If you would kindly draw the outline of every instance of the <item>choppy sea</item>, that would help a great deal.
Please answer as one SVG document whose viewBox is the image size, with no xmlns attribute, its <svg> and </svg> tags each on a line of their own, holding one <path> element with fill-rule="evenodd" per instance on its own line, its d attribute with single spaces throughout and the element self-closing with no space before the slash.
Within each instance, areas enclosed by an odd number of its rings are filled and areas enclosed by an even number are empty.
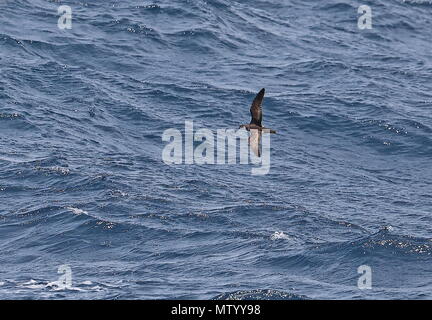
<svg viewBox="0 0 432 320">
<path fill-rule="evenodd" d="M 428 1 L 368 0 L 363 1 L 339 0 L 313 1 L 222 0 L 84 1 L 2 0 L 0 4 L 0 299 L 407 299 L 432 298 L 432 40 L 432 3 Z M 197 128 L 235 128 L 250 121 L 249 106 L 257 91 L 265 87 L 263 124 L 278 131 L 271 138 L 271 169 L 267 175 L 252 176 L 251 165 L 166 165 L 162 160 L 162 134 L 168 128 L 184 129 L 184 120 L 192 120 Z M 358 29 L 359 5 L 371 7 L 372 29 Z M 59 29 L 59 6 L 71 7 L 71 29 Z M 370 289 L 360 286 L 368 282 Z"/>
</svg>

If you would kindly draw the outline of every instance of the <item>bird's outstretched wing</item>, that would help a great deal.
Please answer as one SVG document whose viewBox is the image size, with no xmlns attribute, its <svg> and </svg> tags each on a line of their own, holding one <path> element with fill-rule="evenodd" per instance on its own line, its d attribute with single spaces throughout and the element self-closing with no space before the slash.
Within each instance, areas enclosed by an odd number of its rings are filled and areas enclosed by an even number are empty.
<svg viewBox="0 0 432 320">
<path fill-rule="evenodd" d="M 250 148 L 257 157 L 260 157 L 261 155 L 260 147 L 261 133 L 262 132 L 256 129 L 252 129 L 251 131 L 250 129 L 249 144 Z"/>
<path fill-rule="evenodd" d="M 250 110 L 252 118 L 251 120 L 251 124 L 255 124 L 259 126 L 261 126 L 262 118 L 262 102 L 264 97 L 265 91 L 264 87 L 256 96 L 253 101 Z"/>
</svg>

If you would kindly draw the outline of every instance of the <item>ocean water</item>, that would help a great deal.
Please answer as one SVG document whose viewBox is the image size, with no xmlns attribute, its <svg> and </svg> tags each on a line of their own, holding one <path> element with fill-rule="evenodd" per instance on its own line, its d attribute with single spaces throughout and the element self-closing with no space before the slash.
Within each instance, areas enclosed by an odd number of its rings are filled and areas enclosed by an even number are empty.
<svg viewBox="0 0 432 320">
<path fill-rule="evenodd" d="M 315 1 L 222 0 L 84 1 L 2 0 L 0 6 L 0 299 L 432 299 L 432 113 L 432 5 L 429 1 L 367 0 L 363 1 L 339 0 Z M 184 130 L 185 119 L 194 121 L 195 128 L 234 129 L 250 120 L 249 109 L 253 97 L 263 86 L 266 90 L 263 124 L 279 132 L 271 137 L 271 167 L 268 175 L 251 175 L 252 165 L 166 165 L 162 159 L 162 133 L 169 128 Z M 358 29 L 359 5 L 369 5 L 372 10 L 372 29 Z M 72 29 L 58 28 L 58 6 L 67 5 L 72 9 Z M 371 274 L 371 289 L 359 289 L 358 282 Z M 359 266 L 368 266 L 371 273 L 359 274 Z"/>
</svg>

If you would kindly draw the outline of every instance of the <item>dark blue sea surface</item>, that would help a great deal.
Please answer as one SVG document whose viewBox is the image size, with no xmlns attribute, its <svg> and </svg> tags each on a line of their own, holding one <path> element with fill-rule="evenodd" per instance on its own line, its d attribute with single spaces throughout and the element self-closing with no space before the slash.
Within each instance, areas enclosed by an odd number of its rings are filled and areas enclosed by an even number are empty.
<svg viewBox="0 0 432 320">
<path fill-rule="evenodd" d="M 225 299 L 432 299 L 432 5 L 429 1 L 367 0 L 363 1 L 339 0 L 315 1 L 224 0 L 84 1 L 2 0 L 0 6 L 0 299 Z M 271 137 L 271 169 L 268 175 L 252 176 L 251 165 L 166 165 L 162 159 L 162 133 L 169 128 L 184 130 L 184 120 L 193 120 L 196 128 L 235 128 L 250 121 L 249 106 L 256 93 L 266 87 L 263 124 L 279 132 Z M 372 29 L 359 30 L 357 23 L 359 5 L 369 5 L 372 10 Z M 367 264 L 372 270 L 372 289 L 358 289 L 358 267 Z M 72 7 L 72 29 L 58 29 L 59 5 Z M 59 265 L 70 266 L 73 285 L 66 289 L 59 287 Z"/>
</svg>

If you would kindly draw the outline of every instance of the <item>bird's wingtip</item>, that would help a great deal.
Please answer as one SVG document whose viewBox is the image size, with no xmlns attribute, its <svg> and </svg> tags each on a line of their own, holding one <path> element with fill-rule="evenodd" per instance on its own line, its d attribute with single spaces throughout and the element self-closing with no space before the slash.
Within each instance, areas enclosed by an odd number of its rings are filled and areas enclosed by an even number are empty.
<svg viewBox="0 0 432 320">
<path fill-rule="evenodd" d="M 257 93 L 256 98 L 262 99 L 264 96 L 265 92 L 265 88 L 263 88 Z"/>
</svg>

